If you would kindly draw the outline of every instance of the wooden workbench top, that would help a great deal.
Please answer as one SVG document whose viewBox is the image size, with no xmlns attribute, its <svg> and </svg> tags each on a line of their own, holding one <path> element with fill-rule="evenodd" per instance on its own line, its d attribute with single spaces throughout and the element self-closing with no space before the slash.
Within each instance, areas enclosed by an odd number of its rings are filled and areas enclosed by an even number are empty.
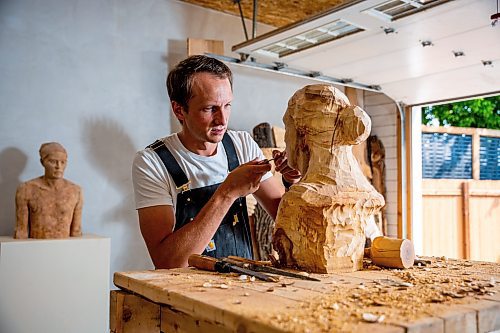
<svg viewBox="0 0 500 333">
<path fill-rule="evenodd" d="M 486 332 L 500 329 L 500 264 L 440 258 L 428 258 L 432 262 L 426 266 L 415 266 L 406 270 L 382 269 L 372 266 L 362 271 L 324 275 L 314 274 L 321 282 L 282 278 L 277 282 L 250 281 L 234 274 L 223 274 L 200 271 L 194 268 L 114 273 L 114 284 L 126 291 L 133 293 L 182 315 L 180 321 L 193 320 L 191 324 L 201 332 L 364 332 Z M 182 323 L 178 322 L 170 326 L 188 333 L 190 329 L 179 329 Z M 378 322 L 373 323 L 367 322 L 371 317 Z"/>
</svg>

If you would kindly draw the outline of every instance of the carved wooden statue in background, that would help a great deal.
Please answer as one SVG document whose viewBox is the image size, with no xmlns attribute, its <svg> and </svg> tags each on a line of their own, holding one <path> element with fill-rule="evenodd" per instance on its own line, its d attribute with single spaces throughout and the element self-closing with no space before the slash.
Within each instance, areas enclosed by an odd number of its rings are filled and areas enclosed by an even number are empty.
<svg viewBox="0 0 500 333">
<path fill-rule="evenodd" d="M 83 198 L 81 190 L 79 186 L 63 178 L 64 171 L 67 163 L 67 153 L 63 146 L 55 142 L 42 144 L 39 151 L 41 163 L 45 169 L 44 175 L 21 184 L 18 188 L 16 194 L 16 225 L 14 238 L 24 239 L 29 238 L 47 239 L 52 238 L 65 238 L 71 236 L 81 236 L 81 218 Z"/>
<path fill-rule="evenodd" d="M 336 271 L 350 271 L 362 268 L 365 239 L 364 226 L 384 204 L 384 199 L 366 179 L 352 153 L 352 146 L 365 140 L 371 131 L 371 121 L 367 114 L 357 106 L 351 106 L 348 99 L 342 92 L 330 85 L 309 85 L 296 92 L 289 101 L 287 110 L 283 118 L 286 130 L 285 138 L 288 163 L 304 175 L 300 182 L 292 186 L 282 199 L 277 216 L 272 245 L 279 255 L 279 265 L 287 267 L 293 267 L 320 273 L 330 273 Z"/>
</svg>

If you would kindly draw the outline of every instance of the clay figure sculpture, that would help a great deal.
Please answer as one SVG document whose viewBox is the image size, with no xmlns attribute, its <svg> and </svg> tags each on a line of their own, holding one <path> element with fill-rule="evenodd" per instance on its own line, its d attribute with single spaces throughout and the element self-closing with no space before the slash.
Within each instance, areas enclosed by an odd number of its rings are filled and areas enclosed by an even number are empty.
<svg viewBox="0 0 500 333">
<path fill-rule="evenodd" d="M 385 203 L 383 198 L 368 181 L 362 172 L 352 152 L 352 145 L 358 144 L 367 138 L 371 129 L 371 119 L 360 107 L 351 106 L 346 96 L 339 90 L 330 85 L 320 84 L 307 86 L 297 91 L 289 101 L 287 110 L 283 118 L 286 130 L 285 134 L 286 150 L 289 165 L 299 170 L 303 176 L 300 182 L 292 186 L 282 199 L 280 204 L 273 236 L 273 246 L 279 257 L 279 264 L 284 267 L 296 268 L 312 272 L 327 273 L 338 271 L 351 271 L 361 269 L 364 251 L 365 237 L 364 229 L 366 224 L 381 208 Z"/>
<path fill-rule="evenodd" d="M 18 188 L 16 194 L 16 225 L 14 237 L 19 239 L 32 238 L 40 239 L 65 238 L 72 236 L 81 236 L 81 219 L 83 199 L 82 192 L 79 186 L 63 178 L 64 171 L 67 163 L 67 152 L 61 144 L 53 142 L 42 144 L 39 150 L 41 163 L 45 169 L 44 175 L 21 184 Z"/>
</svg>

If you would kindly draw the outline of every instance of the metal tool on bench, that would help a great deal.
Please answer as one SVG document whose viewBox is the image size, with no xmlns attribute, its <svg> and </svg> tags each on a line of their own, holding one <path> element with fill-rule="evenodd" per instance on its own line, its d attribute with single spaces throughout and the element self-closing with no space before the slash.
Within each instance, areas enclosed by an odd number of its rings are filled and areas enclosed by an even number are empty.
<svg viewBox="0 0 500 333">
<path fill-rule="evenodd" d="M 223 259 L 218 259 L 208 256 L 195 254 L 189 255 L 188 262 L 189 266 L 204 270 L 216 272 L 225 273 L 233 272 L 246 275 L 253 276 L 261 280 L 269 282 L 277 282 L 278 280 L 274 277 L 236 265 L 227 262 Z"/>
<path fill-rule="evenodd" d="M 229 257 L 222 259 L 226 262 L 242 267 L 247 268 L 253 271 L 280 275 L 290 277 L 306 280 L 313 281 L 320 281 L 319 279 L 281 269 L 276 268 L 258 261 L 244 258 L 235 256 L 227 256 Z"/>
</svg>

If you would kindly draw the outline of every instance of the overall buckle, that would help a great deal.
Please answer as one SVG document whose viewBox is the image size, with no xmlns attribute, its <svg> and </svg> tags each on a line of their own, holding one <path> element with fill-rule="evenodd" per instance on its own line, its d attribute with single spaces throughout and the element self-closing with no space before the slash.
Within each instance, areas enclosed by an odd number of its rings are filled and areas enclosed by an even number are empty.
<svg viewBox="0 0 500 333">
<path fill-rule="evenodd" d="M 191 182 L 192 181 L 188 181 L 188 182 L 178 187 L 176 187 L 176 190 L 181 191 L 179 192 L 183 193 L 190 190 L 189 186 Z"/>
</svg>

